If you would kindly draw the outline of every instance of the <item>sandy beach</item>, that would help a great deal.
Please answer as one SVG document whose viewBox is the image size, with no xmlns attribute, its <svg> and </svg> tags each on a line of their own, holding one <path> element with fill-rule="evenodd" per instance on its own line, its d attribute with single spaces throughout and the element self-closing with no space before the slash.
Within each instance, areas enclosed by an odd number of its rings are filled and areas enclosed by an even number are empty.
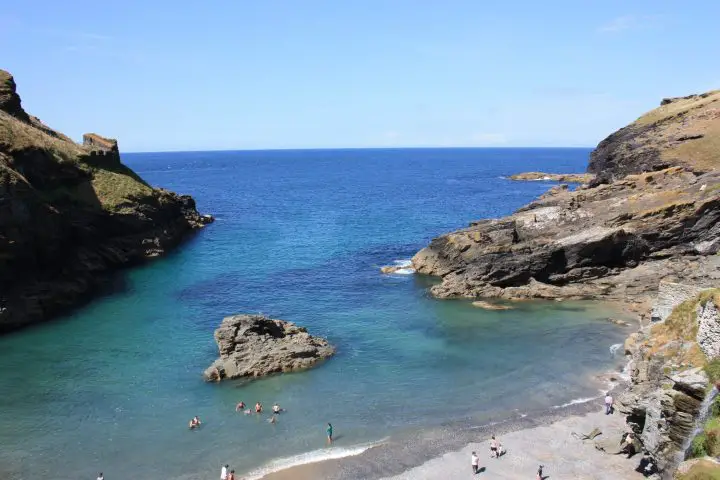
<svg viewBox="0 0 720 480">
<path fill-rule="evenodd" d="M 450 478 L 534 479 L 539 464 L 544 466 L 544 474 L 549 479 L 623 480 L 645 478 L 635 470 L 642 456 L 637 454 L 631 459 L 613 453 L 618 452 L 621 436 L 626 431 L 625 416 L 618 414 L 604 415 L 602 402 L 599 398 L 588 403 L 573 405 L 536 419 L 522 418 L 512 419 L 495 426 L 471 427 L 464 431 L 454 433 L 449 429 L 441 433 L 420 432 L 414 437 L 401 442 L 395 441 L 373 448 L 359 455 L 293 467 L 266 475 L 263 480 L 366 479 L 411 480 Z M 489 441 L 492 434 L 497 435 L 507 453 L 499 459 L 489 457 Z M 472 475 L 470 459 L 473 451 L 478 453 L 482 470 L 478 475 Z M 581 440 L 581 435 L 590 433 L 596 427 L 603 433 L 594 440 Z M 428 452 L 428 446 L 435 446 L 435 454 L 418 460 L 417 451 Z"/>
<path fill-rule="evenodd" d="M 538 466 L 544 465 L 543 474 L 551 479 L 585 479 L 590 480 L 613 479 L 619 480 L 644 478 L 634 470 L 642 456 L 637 455 L 630 459 L 623 456 L 597 450 L 596 444 L 604 446 L 610 452 L 616 452 L 625 426 L 624 416 L 597 412 L 581 416 L 575 416 L 547 425 L 511 433 L 500 439 L 507 451 L 499 460 L 488 456 L 489 439 L 468 445 L 464 448 L 431 460 L 402 474 L 386 478 L 394 480 L 418 480 L 444 478 L 484 478 L 517 480 L 533 478 Z M 472 475 L 470 461 L 472 451 L 477 451 L 480 458 L 481 474 Z M 593 441 L 579 439 L 577 435 L 590 433 L 595 427 L 604 432 Z"/>
</svg>

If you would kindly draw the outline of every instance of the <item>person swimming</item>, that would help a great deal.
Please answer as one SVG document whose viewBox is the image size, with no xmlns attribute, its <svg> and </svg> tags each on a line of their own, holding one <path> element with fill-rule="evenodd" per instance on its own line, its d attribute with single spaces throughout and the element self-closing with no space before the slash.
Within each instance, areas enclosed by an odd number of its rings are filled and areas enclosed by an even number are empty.
<svg viewBox="0 0 720 480">
<path fill-rule="evenodd" d="M 262 413 L 263 409 L 262 404 L 259 402 L 257 402 L 255 406 L 255 412 L 258 414 Z"/>
<path fill-rule="evenodd" d="M 268 423 L 273 424 L 277 423 L 276 422 L 276 414 L 274 414 L 268 419 Z"/>
<path fill-rule="evenodd" d="M 194 416 L 192 420 L 189 423 L 189 428 L 192 429 L 198 428 L 201 424 L 201 422 L 198 416 Z"/>
<path fill-rule="evenodd" d="M 246 405 L 243 401 L 240 401 L 236 406 L 236 412 L 239 412 L 245 409 Z"/>
<path fill-rule="evenodd" d="M 282 411 L 284 410 L 280 408 L 279 404 L 275 403 L 272 408 L 273 412 L 273 413 L 278 414 Z"/>
</svg>

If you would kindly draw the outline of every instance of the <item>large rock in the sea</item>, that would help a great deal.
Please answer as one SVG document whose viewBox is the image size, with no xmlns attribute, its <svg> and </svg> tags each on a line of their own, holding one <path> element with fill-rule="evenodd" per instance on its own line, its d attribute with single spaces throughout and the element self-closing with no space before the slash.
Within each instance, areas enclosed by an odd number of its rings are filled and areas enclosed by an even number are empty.
<svg viewBox="0 0 720 480">
<path fill-rule="evenodd" d="M 191 232 L 209 222 L 211 218 L 199 214 L 192 198 L 150 186 L 121 162 L 116 141 L 93 134 L 86 135 L 81 146 L 24 111 L 13 76 L 0 69 L 0 333 L 46 320 L 87 300 L 111 271 L 161 254 L 176 245 Z"/>
<path fill-rule="evenodd" d="M 224 318 L 214 335 L 221 356 L 203 373 L 207 381 L 248 377 L 260 377 L 275 373 L 288 372 L 305 369 L 334 354 L 334 348 L 323 338 L 311 336 L 306 329 L 286 321 L 274 319 L 259 315 L 235 315 Z"/>
<path fill-rule="evenodd" d="M 720 90 L 690 96 L 664 99 L 659 107 L 642 116 L 638 120 L 614 133 L 601 142 L 592 154 L 587 172 L 597 175 L 597 182 L 609 182 L 622 178 L 627 175 L 662 170 L 672 166 L 681 166 L 688 170 L 701 173 L 717 170 L 720 166 L 720 152 L 718 141 L 720 134 Z"/>
</svg>

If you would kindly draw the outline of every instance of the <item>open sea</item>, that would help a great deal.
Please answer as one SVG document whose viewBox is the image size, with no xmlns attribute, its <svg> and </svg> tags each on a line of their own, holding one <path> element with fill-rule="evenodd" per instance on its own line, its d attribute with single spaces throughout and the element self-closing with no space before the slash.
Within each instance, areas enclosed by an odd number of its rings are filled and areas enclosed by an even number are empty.
<svg viewBox="0 0 720 480">
<path fill-rule="evenodd" d="M 113 292 L 56 321 L 0 337 L 0 479 L 94 479 L 101 470 L 107 479 L 215 479 L 226 462 L 246 479 L 292 465 L 355 454 L 379 442 L 453 423 L 478 425 L 599 395 L 594 375 L 618 367 L 609 347 L 622 341 L 629 331 L 604 320 L 617 313 L 612 306 L 586 302 L 524 302 L 507 311 L 484 311 L 463 300 L 434 300 L 426 292 L 434 280 L 416 275 L 381 275 L 379 267 L 408 259 L 435 236 L 467 225 L 471 220 L 506 215 L 549 189 L 551 182 L 512 182 L 504 176 L 530 170 L 567 173 L 585 171 L 589 149 L 373 149 L 123 154 L 123 160 L 151 184 L 194 195 L 201 212 L 215 215 L 216 221 L 168 256 L 116 275 Z M 306 326 L 311 333 L 326 336 L 337 348 L 337 355 L 313 370 L 249 382 L 204 383 L 200 374 L 218 356 L 212 333 L 225 315 L 259 312 Z M 273 426 L 263 418 L 234 413 L 240 399 L 251 406 L 258 400 L 268 409 L 276 401 L 287 410 Z M 325 448 L 325 423 L 334 424 L 336 444 Z M 204 421 L 199 431 L 189 431 L 186 424 L 196 414 Z"/>
</svg>

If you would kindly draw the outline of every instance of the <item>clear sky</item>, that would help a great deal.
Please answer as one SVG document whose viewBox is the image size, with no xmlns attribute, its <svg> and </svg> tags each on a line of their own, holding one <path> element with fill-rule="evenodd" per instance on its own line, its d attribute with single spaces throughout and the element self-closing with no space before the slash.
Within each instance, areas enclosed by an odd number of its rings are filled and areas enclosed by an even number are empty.
<svg viewBox="0 0 720 480">
<path fill-rule="evenodd" d="M 15 75 L 26 110 L 78 140 L 87 130 L 118 138 L 123 151 L 284 148 L 431 146 L 593 146 L 611 132 L 658 105 L 662 97 L 684 95 L 720 87 L 720 1 L 606 0 L 539 1 L 425 0 L 336 0 L 88 1 L 29 0 L 4 3 L 0 13 L 0 65 Z"/>
</svg>

